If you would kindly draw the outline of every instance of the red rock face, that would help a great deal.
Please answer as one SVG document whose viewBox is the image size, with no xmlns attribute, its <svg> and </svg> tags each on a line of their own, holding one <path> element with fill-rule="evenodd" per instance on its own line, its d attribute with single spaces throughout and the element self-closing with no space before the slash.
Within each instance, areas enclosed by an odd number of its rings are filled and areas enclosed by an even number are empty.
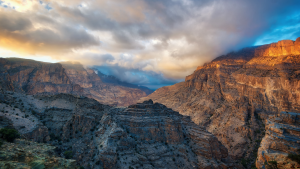
<svg viewBox="0 0 300 169">
<path fill-rule="evenodd" d="M 179 83 L 169 87 L 164 87 L 157 90 L 152 94 L 145 98 L 141 99 L 141 101 L 148 99 L 161 103 L 179 112 L 184 115 L 189 115 L 195 123 L 204 125 L 208 131 L 212 132 L 229 150 L 229 155 L 234 159 L 247 158 L 253 163 L 255 159 L 255 155 L 259 144 L 254 140 L 261 140 L 263 135 L 264 129 L 261 119 L 267 119 L 269 114 L 274 114 L 283 111 L 290 111 L 300 112 L 300 55 L 299 51 L 300 37 L 295 42 L 291 41 L 282 41 L 273 44 L 256 47 L 246 48 L 238 52 L 234 52 L 221 56 L 209 63 L 197 68 L 193 74 L 186 77 L 185 82 Z"/>
<path fill-rule="evenodd" d="M 256 55 L 259 56 L 270 56 L 274 57 L 292 55 L 299 55 L 300 53 L 300 38 L 298 38 L 295 42 L 291 40 L 284 40 L 280 41 L 277 43 L 273 43 L 269 45 L 265 45 L 261 47 L 258 48 L 255 52 Z"/>
</svg>

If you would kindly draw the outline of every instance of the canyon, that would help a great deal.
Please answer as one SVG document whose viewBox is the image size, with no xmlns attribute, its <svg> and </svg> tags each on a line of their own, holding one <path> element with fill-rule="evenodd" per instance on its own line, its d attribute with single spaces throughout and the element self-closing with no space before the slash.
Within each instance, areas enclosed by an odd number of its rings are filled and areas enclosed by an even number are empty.
<svg viewBox="0 0 300 169">
<path fill-rule="evenodd" d="M 4 147 L 12 147 L 7 150 L 0 151 L 0 154 L 16 154 L 21 151 L 27 157 L 25 161 L 21 159 L 16 161 L 11 158 L 0 158 L 0 164 L 19 165 L 19 163 L 32 165 L 29 161 L 38 161 L 39 158 L 48 160 L 39 162 L 45 166 L 50 166 L 68 164 L 69 168 L 74 167 L 74 161 L 61 159 L 62 158 L 71 158 L 75 160 L 78 168 L 103 168 L 107 169 L 112 168 L 161 168 L 226 168 L 233 167 L 235 164 L 231 162 L 227 149 L 221 144 L 215 136 L 205 130 L 204 128 L 193 123 L 189 117 L 181 115 L 161 104 L 155 103 L 151 100 L 129 106 L 127 108 L 121 107 L 114 107 L 102 104 L 93 99 L 66 94 L 46 95 L 29 95 L 7 91 L 0 93 L 0 126 L 13 128 L 19 131 L 22 139 L 28 140 L 41 143 L 37 147 L 37 152 L 44 152 L 37 157 L 31 154 L 36 152 L 28 151 L 29 147 L 38 143 L 18 140 L 13 144 L 5 142 Z M 48 149 L 53 151 L 53 147 L 56 147 L 55 152 L 59 156 L 57 163 L 49 163 L 53 157 L 47 155 Z M 24 144 L 26 145 L 23 149 L 17 148 Z"/>
<path fill-rule="evenodd" d="M 163 87 L 153 92 L 146 88 L 121 81 L 112 76 L 105 75 L 95 69 L 85 68 L 80 63 L 46 63 L 14 58 L 0 59 L 0 128 L 16 129 L 21 136 L 14 143 L 4 142 L 0 151 L 0 166 L 19 168 L 41 166 L 45 168 L 92 168 L 99 169 L 120 168 L 129 169 L 144 168 L 148 169 L 161 168 L 187 168 L 224 169 L 262 168 L 266 169 L 281 168 L 300 168 L 299 164 L 295 158 L 299 158 L 300 142 L 300 112 L 300 37 L 296 41 L 286 40 L 267 45 L 246 48 L 223 55 L 197 68 L 194 73 L 186 77 L 185 81 L 171 86 Z"/>
</svg>

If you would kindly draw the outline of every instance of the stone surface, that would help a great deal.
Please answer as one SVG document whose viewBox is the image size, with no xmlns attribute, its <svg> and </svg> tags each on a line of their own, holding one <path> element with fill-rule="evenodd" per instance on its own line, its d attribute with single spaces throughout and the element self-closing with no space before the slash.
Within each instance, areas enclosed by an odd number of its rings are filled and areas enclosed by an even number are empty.
<svg viewBox="0 0 300 169">
<path fill-rule="evenodd" d="M 221 56 L 211 62 L 199 67 L 192 75 L 186 77 L 185 81 L 171 86 L 160 88 L 150 95 L 141 99 L 141 101 L 151 99 L 156 102 L 161 103 L 181 113 L 181 114 L 190 116 L 195 123 L 205 126 L 208 131 L 212 133 L 225 145 L 233 159 L 240 160 L 246 159 L 248 168 L 253 167 L 258 146 L 264 134 L 264 121 L 271 114 L 276 114 L 282 111 L 300 111 L 300 70 L 299 37 L 296 42 L 290 41 L 283 41 L 269 45 L 247 48 Z"/>
<path fill-rule="evenodd" d="M 260 147 L 258 151 L 258 157 L 256 163 L 256 168 L 265 168 L 267 167 L 265 163 L 268 163 L 268 161 L 277 161 L 277 168 L 281 169 L 300 168 L 300 164 L 288 158 L 288 154 L 299 154 L 300 146 L 300 113 L 286 112 L 282 112 L 275 115 L 270 115 L 266 123 L 266 135 L 263 139 L 261 143 Z"/>
</svg>

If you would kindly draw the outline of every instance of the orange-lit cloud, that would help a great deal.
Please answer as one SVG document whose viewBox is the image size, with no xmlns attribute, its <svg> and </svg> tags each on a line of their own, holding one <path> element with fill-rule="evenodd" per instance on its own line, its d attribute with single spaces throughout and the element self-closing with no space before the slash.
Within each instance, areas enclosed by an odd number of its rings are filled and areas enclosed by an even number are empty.
<svg viewBox="0 0 300 169">
<path fill-rule="evenodd" d="M 79 61 L 87 65 L 100 65 L 104 64 L 129 69 L 152 72 L 165 75 L 164 77 L 180 79 L 193 72 L 197 66 L 229 51 L 253 44 L 258 36 L 269 30 L 280 21 L 300 10 L 300 2 L 296 0 L 263 1 L 259 0 L 243 1 L 237 0 L 154 0 L 42 0 L 0 0 L 0 48 L 18 53 L 24 57 L 45 56 L 58 60 L 69 61 Z"/>
</svg>

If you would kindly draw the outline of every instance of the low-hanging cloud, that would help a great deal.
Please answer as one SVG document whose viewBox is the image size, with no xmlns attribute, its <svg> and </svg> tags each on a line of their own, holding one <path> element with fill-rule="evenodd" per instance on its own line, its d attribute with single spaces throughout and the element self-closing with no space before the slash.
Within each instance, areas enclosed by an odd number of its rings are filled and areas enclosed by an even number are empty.
<svg viewBox="0 0 300 169">
<path fill-rule="evenodd" d="M 193 72 L 197 66 L 209 61 L 221 54 L 256 44 L 275 41 L 284 38 L 293 38 L 300 36 L 298 27 L 294 25 L 299 21 L 300 1 L 296 0 L 225 0 L 113 0 L 71 0 L 43 0 L 39 1 L 31 0 L 2 0 L 0 6 L 0 47 L 27 55 L 46 55 L 58 60 L 73 61 L 79 61 L 91 66 L 99 66 L 104 65 L 114 67 L 119 67 L 120 73 L 130 70 L 128 75 L 124 74 L 120 77 L 129 81 L 142 83 L 145 78 L 136 74 L 137 79 L 132 80 L 132 70 L 143 72 L 152 72 L 165 78 L 174 79 L 182 79 Z M 290 31 L 278 31 L 278 28 L 288 26 Z"/>
</svg>

